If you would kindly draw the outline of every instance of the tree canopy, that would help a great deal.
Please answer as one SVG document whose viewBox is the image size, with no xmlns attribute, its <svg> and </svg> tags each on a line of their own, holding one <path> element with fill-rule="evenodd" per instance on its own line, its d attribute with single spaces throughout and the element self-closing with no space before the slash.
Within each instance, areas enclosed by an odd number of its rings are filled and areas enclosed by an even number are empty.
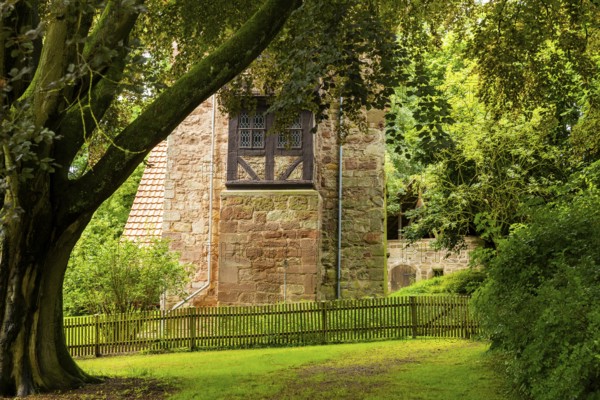
<svg viewBox="0 0 600 400">
<path fill-rule="evenodd" d="M 575 6 L 569 1 L 534 2 L 490 1 L 476 6 L 468 17 L 442 31 L 442 35 L 431 29 L 421 31 L 420 38 L 428 44 L 410 58 L 405 69 L 408 78 L 397 90 L 395 111 L 390 113 L 388 141 L 402 155 L 400 160 L 408 160 L 415 175 L 405 179 L 423 192 L 426 206 L 414 212 L 415 224 L 406 232 L 413 238 L 433 231 L 442 245 L 451 249 L 459 245 L 463 234 L 479 234 L 492 245 L 509 233 L 511 226 L 527 220 L 526 206 L 552 201 L 571 175 L 598 160 L 597 143 L 599 76 L 598 41 L 600 9 L 594 2 L 585 1 Z"/>
<path fill-rule="evenodd" d="M 473 258 L 489 277 L 475 299 L 480 322 L 495 348 L 505 352 L 505 366 L 522 393 L 534 399 L 598 398 L 600 320 L 597 310 L 597 289 L 600 285 L 597 243 L 600 224 L 598 217 L 598 124 L 600 4 L 593 1 L 490 1 L 478 3 L 470 17 L 444 30 L 424 29 L 419 35 L 427 44 L 421 52 L 410 56 L 405 68 L 408 79 L 396 89 L 395 103 L 388 116 L 388 142 L 397 153 L 391 158 L 396 166 L 410 166 L 396 176 L 404 181 L 399 190 L 419 193 L 421 206 L 410 213 L 412 224 L 403 232 L 410 240 L 432 233 L 441 248 L 457 249 L 466 233 L 483 237 L 487 245 Z"/>
</svg>

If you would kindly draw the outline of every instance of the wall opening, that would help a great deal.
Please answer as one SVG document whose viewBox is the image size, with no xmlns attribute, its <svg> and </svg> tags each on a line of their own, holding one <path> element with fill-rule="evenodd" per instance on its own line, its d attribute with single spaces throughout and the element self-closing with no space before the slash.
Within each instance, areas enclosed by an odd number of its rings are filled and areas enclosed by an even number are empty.
<svg viewBox="0 0 600 400">
<path fill-rule="evenodd" d="M 396 291 L 400 289 L 408 286 L 414 283 L 416 279 L 416 272 L 415 268 L 409 265 L 398 265 L 391 270 L 391 291 Z"/>
</svg>

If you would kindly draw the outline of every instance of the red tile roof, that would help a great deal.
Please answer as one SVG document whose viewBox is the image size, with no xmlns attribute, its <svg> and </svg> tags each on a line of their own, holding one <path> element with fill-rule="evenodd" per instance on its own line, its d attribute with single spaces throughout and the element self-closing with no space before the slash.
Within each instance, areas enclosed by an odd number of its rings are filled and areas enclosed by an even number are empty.
<svg viewBox="0 0 600 400">
<path fill-rule="evenodd" d="M 167 167 L 167 142 L 163 141 L 152 150 L 147 160 L 147 164 L 140 182 L 123 234 L 125 238 L 143 243 L 162 236 L 163 208 L 164 204 L 165 182 Z"/>
</svg>

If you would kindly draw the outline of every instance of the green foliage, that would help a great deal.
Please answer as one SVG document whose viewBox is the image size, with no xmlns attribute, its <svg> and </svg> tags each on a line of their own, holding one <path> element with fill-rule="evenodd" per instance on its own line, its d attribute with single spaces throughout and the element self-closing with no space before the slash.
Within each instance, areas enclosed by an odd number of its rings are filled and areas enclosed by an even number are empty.
<svg viewBox="0 0 600 400">
<path fill-rule="evenodd" d="M 473 30 L 474 36 L 468 51 L 478 59 L 478 72 L 482 78 L 480 92 L 484 101 L 501 114 L 506 108 L 529 109 L 550 104 L 556 105 L 557 115 L 565 124 L 576 122 L 578 97 L 592 88 L 600 70 L 597 58 L 600 9 L 596 1 L 586 0 L 576 3 L 570 1 L 554 0 L 549 2 L 525 1 L 490 1 L 483 5 L 478 21 Z"/>
<path fill-rule="evenodd" d="M 474 269 L 466 269 L 442 276 L 419 281 L 411 285 L 401 289 L 391 294 L 391 297 L 436 294 L 448 294 L 471 295 L 479 289 L 486 279 L 486 274 L 482 271 Z"/>
<path fill-rule="evenodd" d="M 90 222 L 72 253 L 65 276 L 63 300 L 66 315 L 86 315 L 100 313 L 128 312 L 155 308 L 159 304 L 160 296 L 167 290 L 176 293 L 181 291 L 188 278 L 187 266 L 179 264 L 177 254 L 169 251 L 168 242 L 158 239 L 148 245 L 140 245 L 120 238 L 134 199 L 143 170 L 141 165 L 128 180 L 106 201 L 101 205 Z"/>
<path fill-rule="evenodd" d="M 509 233 L 511 225 L 527 221 L 526 207 L 534 203 L 550 201 L 571 173 L 589 162 L 573 151 L 572 143 L 568 139 L 556 137 L 564 121 L 556 117 L 556 106 L 509 112 L 495 117 L 475 93 L 480 80 L 476 72 L 477 62 L 463 58 L 464 46 L 457 35 L 449 33 L 440 49 L 422 58 L 428 61 L 423 79 L 434 87 L 435 101 L 430 99 L 433 94 L 399 91 L 397 97 L 400 105 L 388 121 L 388 141 L 400 149 L 403 157 L 408 160 L 416 174 L 402 178 L 407 186 L 409 182 L 416 182 L 424 205 L 408 214 L 414 221 L 404 233 L 407 238 L 416 239 L 432 234 L 436 237 L 438 246 L 453 249 L 461 248 L 463 235 L 474 234 L 481 236 L 491 246 Z M 418 104 L 423 101 L 434 106 L 425 106 L 426 112 L 419 111 Z M 438 123 L 431 124 L 430 113 L 441 118 Z M 436 134 L 425 133 L 425 126 L 435 129 Z"/>
<path fill-rule="evenodd" d="M 471 295 L 476 292 L 486 279 L 486 275 L 483 271 L 471 269 L 468 270 L 460 271 L 448 275 L 444 285 L 447 292 L 450 293 L 465 295 Z"/>
<path fill-rule="evenodd" d="M 285 126 L 291 116 L 300 108 L 314 112 L 317 123 L 329 117 L 330 106 L 343 98 L 343 112 L 346 117 L 364 127 L 364 109 L 385 107 L 394 88 L 399 82 L 399 67 L 402 63 L 404 54 L 394 36 L 395 22 L 385 10 L 385 1 L 366 2 L 357 0 L 341 0 L 327 1 L 307 0 L 301 9 L 291 17 L 285 29 L 264 54 L 253 63 L 245 74 L 239 76 L 220 92 L 221 100 L 228 110 L 235 112 L 243 102 L 248 102 L 257 92 L 269 96 L 270 111 L 276 113 L 276 126 Z"/>
<path fill-rule="evenodd" d="M 388 145 L 386 149 L 385 162 L 384 166 L 386 178 L 386 196 L 387 194 L 386 208 L 388 215 L 399 215 L 400 209 L 400 196 L 416 194 L 414 192 L 418 191 L 418 183 L 415 176 L 419 171 L 417 167 L 406 158 L 403 154 L 399 154 L 395 152 L 392 146 Z"/>
<path fill-rule="evenodd" d="M 534 213 L 530 224 L 517 229 L 499 245 L 496 257 L 489 260 L 487 269 L 489 280 L 478 296 L 476 304 L 483 326 L 498 347 L 509 354 L 509 370 L 523 391 L 538 399 L 594 398 L 600 395 L 600 254 L 600 192 L 594 188 L 569 196 L 563 200 L 541 208 Z"/>
<path fill-rule="evenodd" d="M 426 207 L 415 210 L 412 215 L 417 221 L 407 230 L 407 238 L 418 238 L 429 232 L 434 232 L 441 247 L 454 248 L 460 244 L 460 237 L 474 231 L 489 243 L 495 244 L 508 233 L 511 226 L 527 219 L 527 215 L 522 211 L 524 206 L 555 197 L 555 187 L 566 181 L 570 169 L 560 148 L 549 144 L 548 137 L 555 123 L 552 115 L 537 109 L 529 118 L 517 116 L 511 120 L 504 118 L 499 121 L 480 120 L 468 130 L 462 131 L 463 127 L 460 123 L 452 127 L 456 135 L 456 150 L 445 152 L 441 160 L 427 168 L 424 198 Z"/>
<path fill-rule="evenodd" d="M 454 121 L 450 113 L 450 105 L 446 96 L 438 87 L 442 71 L 433 71 L 431 67 L 431 60 L 427 60 L 423 53 L 420 52 L 412 57 L 410 66 L 403 90 L 396 95 L 396 102 L 400 105 L 409 109 L 413 122 L 407 133 L 415 136 L 411 139 L 415 143 L 410 152 L 407 146 L 402 146 L 405 140 L 411 141 L 410 137 L 406 140 L 404 131 L 399 126 L 398 116 L 402 118 L 402 114 L 390 113 L 388 119 L 387 139 L 388 144 L 395 144 L 397 153 L 404 153 L 407 158 L 412 159 L 417 164 L 421 163 L 426 164 L 435 161 L 439 153 L 453 148 L 454 144 L 445 128 Z"/>
<path fill-rule="evenodd" d="M 559 0 L 546 2 L 493 0 L 479 3 L 461 29 L 447 31 L 442 47 L 433 45 L 435 36 L 420 35 L 428 44 L 421 75 L 409 70 L 426 91 L 399 90 L 397 103 L 402 105 L 389 119 L 390 139 L 419 169 L 424 206 L 412 212 L 413 223 L 405 233 L 410 240 L 434 233 L 439 247 L 453 249 L 461 246 L 461 236 L 468 233 L 481 235 L 489 247 L 480 254 L 488 267 L 490 278 L 478 300 L 482 317 L 497 346 L 508 352 L 509 366 L 515 380 L 528 394 L 541 399 L 594 398 L 599 396 L 599 361 L 598 246 L 600 223 L 598 212 L 598 120 L 600 61 L 598 57 L 600 9 L 595 1 L 572 2 Z M 431 114 L 441 121 L 437 134 L 424 141 L 422 127 L 432 121 Z M 420 101 L 427 107 L 419 111 Z"/>
<path fill-rule="evenodd" d="M 100 206 L 96 212 L 82 235 L 82 240 L 85 241 L 87 236 L 94 235 L 111 239 L 115 239 L 120 237 L 128 218 L 130 210 L 136 195 L 138 186 L 144 170 L 144 164 L 141 164 L 119 189 Z"/>
<path fill-rule="evenodd" d="M 110 314 L 157 308 L 162 294 L 167 291 L 180 295 L 188 278 L 188 269 L 178 261 L 178 254 L 169 251 L 168 242 L 160 239 L 146 245 L 139 245 L 130 241 L 104 237 L 97 235 L 91 235 L 80 242 L 73 252 L 65 278 L 64 291 L 64 306 L 66 315 L 80 315 L 100 313 Z"/>
</svg>

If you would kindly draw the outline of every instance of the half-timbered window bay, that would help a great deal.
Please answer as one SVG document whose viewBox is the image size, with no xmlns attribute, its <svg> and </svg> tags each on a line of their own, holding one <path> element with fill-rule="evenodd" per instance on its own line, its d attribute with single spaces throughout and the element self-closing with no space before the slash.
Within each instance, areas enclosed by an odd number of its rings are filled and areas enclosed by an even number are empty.
<svg viewBox="0 0 600 400">
<path fill-rule="evenodd" d="M 313 115 L 307 111 L 300 111 L 289 125 L 278 132 L 273 129 L 275 122 L 274 115 L 266 112 L 266 107 L 258 107 L 254 110 L 243 110 L 229 120 L 229 129 L 227 175 L 227 186 L 234 188 L 253 188 L 258 189 L 262 187 L 277 188 L 313 187 Z"/>
</svg>

